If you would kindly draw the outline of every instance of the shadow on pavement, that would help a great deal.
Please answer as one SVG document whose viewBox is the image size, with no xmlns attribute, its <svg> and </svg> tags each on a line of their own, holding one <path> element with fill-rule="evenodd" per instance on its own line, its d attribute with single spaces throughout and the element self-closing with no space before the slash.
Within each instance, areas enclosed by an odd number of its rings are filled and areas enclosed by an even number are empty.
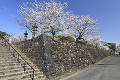
<svg viewBox="0 0 120 80">
<path fill-rule="evenodd" d="M 115 65 L 113 64 L 95 64 L 98 65 Z"/>
</svg>

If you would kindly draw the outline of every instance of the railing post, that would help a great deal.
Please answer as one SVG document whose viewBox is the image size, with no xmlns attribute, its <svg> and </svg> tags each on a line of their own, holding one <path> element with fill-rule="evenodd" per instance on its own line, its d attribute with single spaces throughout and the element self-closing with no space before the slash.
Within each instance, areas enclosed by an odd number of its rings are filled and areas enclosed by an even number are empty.
<svg viewBox="0 0 120 80">
<path fill-rule="evenodd" d="M 4 43 L 5 45 L 4 46 L 6 47 L 6 41 L 4 39 Z"/>
<path fill-rule="evenodd" d="M 1 44 L 3 47 L 3 38 Z"/>
<path fill-rule="evenodd" d="M 24 73 L 26 71 L 25 66 L 25 62 L 23 65 Z"/>
<path fill-rule="evenodd" d="M 19 55 L 18 53 L 18 59 L 17 57 L 18 64 L 20 62 L 19 59 Z"/>
<path fill-rule="evenodd" d="M 8 45 L 9 47 L 9 52 L 10 50 L 10 45 Z"/>
<path fill-rule="evenodd" d="M 30 78 L 33 80 L 34 80 L 34 70 L 35 69 L 31 68 L 33 70 L 33 74 L 30 74 Z"/>
<path fill-rule="evenodd" d="M 32 80 L 34 80 L 34 71 L 33 69 L 33 73 L 32 77 L 33 75 Z"/>
<path fill-rule="evenodd" d="M 3 40 L 2 38 L 2 42 L 3 44 Z"/>
<path fill-rule="evenodd" d="M 14 53 L 14 49 L 13 52 L 13 57 L 15 57 Z"/>
</svg>

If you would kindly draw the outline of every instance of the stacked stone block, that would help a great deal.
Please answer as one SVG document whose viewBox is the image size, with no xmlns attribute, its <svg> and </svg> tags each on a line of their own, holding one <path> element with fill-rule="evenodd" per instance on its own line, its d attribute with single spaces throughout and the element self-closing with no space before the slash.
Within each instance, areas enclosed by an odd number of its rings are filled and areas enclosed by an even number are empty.
<svg viewBox="0 0 120 80">
<path fill-rule="evenodd" d="M 112 53 L 113 52 L 102 49 L 98 48 L 94 48 L 87 46 L 79 44 L 72 42 L 58 40 L 54 40 L 51 38 L 45 35 L 41 35 L 33 39 L 32 39 L 25 41 L 13 44 L 17 47 L 22 51 L 23 51 L 26 56 L 39 68 L 43 67 L 42 68 L 43 72 L 47 75 L 48 78 L 52 80 L 57 78 L 68 73 L 71 73 L 76 71 L 80 69 L 82 69 L 90 65 L 95 63 L 104 58 L 111 55 Z"/>
</svg>

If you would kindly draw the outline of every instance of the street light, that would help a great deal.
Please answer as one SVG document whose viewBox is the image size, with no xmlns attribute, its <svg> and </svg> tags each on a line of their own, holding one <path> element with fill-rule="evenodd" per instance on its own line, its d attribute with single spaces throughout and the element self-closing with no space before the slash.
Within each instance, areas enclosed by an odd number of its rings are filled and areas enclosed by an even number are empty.
<svg viewBox="0 0 120 80">
<path fill-rule="evenodd" d="M 24 33 L 25 37 L 24 35 L 25 39 L 26 40 L 27 40 L 27 36 L 28 34 L 26 29 L 26 32 Z"/>
<path fill-rule="evenodd" d="M 32 34 L 32 38 L 35 38 L 36 37 L 36 33 L 38 26 L 37 28 L 36 22 L 33 27 L 32 25 L 33 30 Z"/>
</svg>

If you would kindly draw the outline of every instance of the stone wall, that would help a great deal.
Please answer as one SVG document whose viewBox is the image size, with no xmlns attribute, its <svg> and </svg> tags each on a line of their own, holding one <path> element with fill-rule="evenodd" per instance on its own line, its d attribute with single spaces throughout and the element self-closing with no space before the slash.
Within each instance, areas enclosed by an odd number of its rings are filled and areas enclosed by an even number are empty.
<svg viewBox="0 0 120 80">
<path fill-rule="evenodd" d="M 51 47 L 53 62 L 54 60 L 55 65 L 54 65 L 56 70 L 54 74 L 57 78 L 58 77 L 62 75 L 64 75 L 68 73 L 76 72 L 76 71 L 84 68 L 99 61 L 104 58 L 111 55 L 112 54 L 114 54 L 110 52 L 112 51 L 107 51 L 103 49 L 98 48 L 94 48 L 78 44 L 77 44 L 73 42 L 69 42 L 55 41 L 51 41 L 50 44 L 51 42 Z"/>
<path fill-rule="evenodd" d="M 71 73 L 88 66 L 91 64 L 93 64 L 98 61 L 112 54 L 111 51 L 107 51 L 103 49 L 95 48 L 90 47 L 74 43 L 75 42 L 69 42 L 65 41 L 63 42 L 60 40 L 54 40 L 49 37 L 45 35 L 42 35 L 38 37 L 37 38 L 21 42 L 17 43 L 14 43 L 14 45 L 22 51 L 39 69 L 43 70 L 44 74 L 51 80 L 57 79 L 59 77 L 66 74 Z"/>
</svg>

